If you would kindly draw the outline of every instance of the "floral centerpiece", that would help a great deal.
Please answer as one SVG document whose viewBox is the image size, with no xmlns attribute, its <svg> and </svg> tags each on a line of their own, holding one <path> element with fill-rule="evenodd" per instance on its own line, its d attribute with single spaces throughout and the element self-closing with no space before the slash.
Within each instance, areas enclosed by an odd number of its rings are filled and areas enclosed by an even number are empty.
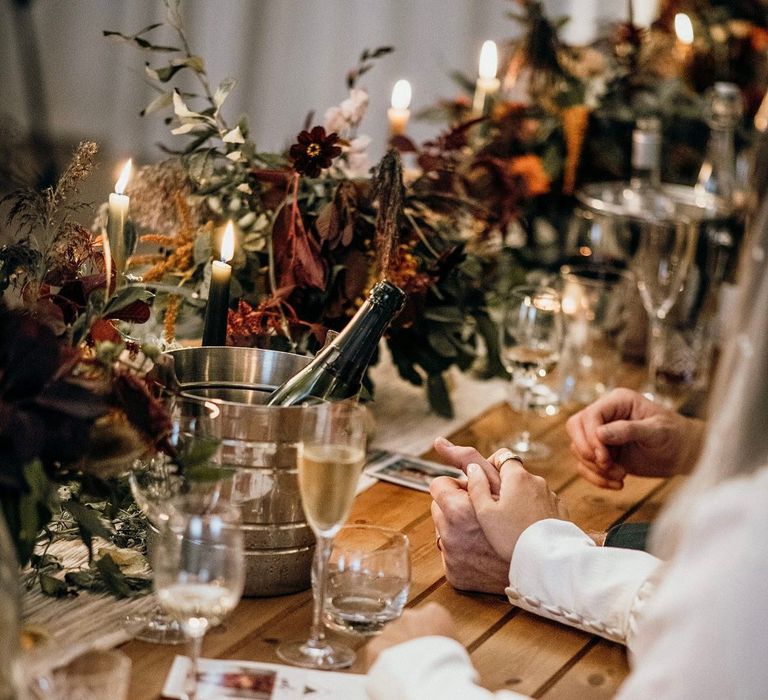
<svg viewBox="0 0 768 700">
<path fill-rule="evenodd" d="M 132 217 L 140 232 L 128 269 L 138 283 L 156 289 L 155 311 L 164 318 L 164 339 L 171 342 L 178 322 L 191 310 L 193 319 L 207 293 L 209 260 L 216 257 L 217 233 L 227 217 L 236 222 L 241 234 L 234 266 L 238 284 L 232 296 L 241 298 L 229 321 L 229 342 L 306 352 L 319 347 L 327 329 L 341 329 L 361 303 L 380 269 L 376 222 L 378 205 L 366 151 L 369 139 L 357 132 L 369 99 L 358 81 L 391 48 L 363 51 L 358 64 L 347 76 L 348 97 L 325 113 L 324 124 L 303 129 L 287 153 L 261 153 L 250 139 L 246 118 L 230 125 L 222 108 L 236 82 L 228 78 L 212 88 L 202 58 L 190 51 L 177 3 L 168 3 L 168 26 L 176 36 L 177 46 L 153 43 L 146 35 L 159 29 L 156 24 L 133 35 L 105 32 L 167 57 L 161 66 L 147 66 L 147 74 L 157 84 L 159 95 L 143 112 L 147 114 L 171 107 L 175 134 L 188 140 L 168 161 L 139 169 L 131 187 Z M 484 261 L 469 244 L 471 221 L 491 215 L 474 201 L 456 164 L 467 140 L 463 131 L 453 130 L 424 146 L 430 153 L 429 166 L 407 184 L 396 232 L 399 243 L 387 275 L 408 294 L 407 306 L 388 334 L 387 341 L 400 375 L 414 384 L 425 384 L 432 409 L 447 416 L 452 410 L 442 374 L 452 365 L 468 370 L 486 347 L 488 372 L 502 372 L 496 351 L 496 331 L 487 312 L 484 290 Z M 192 74 L 200 89 L 195 94 L 172 85 L 182 73 Z M 160 248 L 146 253 L 148 245 Z"/>
<path fill-rule="evenodd" d="M 151 447 L 166 433 L 168 418 L 149 390 L 144 376 L 152 363 L 137 345 L 123 342 L 117 326 L 120 321 L 140 322 L 149 318 L 148 291 L 130 288 L 115 289 L 114 279 L 107 280 L 101 242 L 76 221 L 75 214 L 82 206 L 77 196 L 80 185 L 94 167 L 96 144 L 83 142 L 56 185 L 41 192 L 22 190 L 7 195 L 0 204 L 7 205 L 6 229 L 11 241 L 0 249 L 0 509 L 7 524 L 21 564 L 35 563 L 45 592 L 63 595 L 68 589 L 66 582 L 45 573 L 57 564 L 49 557 L 35 553 L 36 544 L 62 534 L 77 534 L 90 549 L 95 536 L 115 539 L 111 521 L 131 507 L 129 493 L 115 476 L 127 470 L 131 460 Z M 125 579 L 109 556 L 96 562 L 94 571 L 87 575 L 89 586 L 105 586 L 125 596 L 146 588 L 146 582 Z M 84 582 L 83 573 L 74 573 L 76 580 Z"/>
</svg>

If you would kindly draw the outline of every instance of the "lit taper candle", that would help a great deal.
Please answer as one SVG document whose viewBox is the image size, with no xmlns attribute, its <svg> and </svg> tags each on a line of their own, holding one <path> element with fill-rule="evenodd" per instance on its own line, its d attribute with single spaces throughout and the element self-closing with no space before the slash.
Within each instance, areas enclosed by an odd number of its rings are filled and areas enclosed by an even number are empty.
<svg viewBox="0 0 768 700">
<path fill-rule="evenodd" d="M 115 186 L 115 191 L 109 195 L 109 210 L 107 234 L 109 241 L 109 248 L 115 266 L 116 280 L 116 286 L 121 286 L 123 282 L 123 274 L 125 270 L 126 260 L 125 230 L 129 209 L 129 197 L 124 192 L 131 174 L 132 162 L 129 158 L 124 166 Z"/>
<path fill-rule="evenodd" d="M 495 42 L 487 39 L 482 46 L 479 63 L 479 76 L 477 80 L 473 104 L 473 112 L 475 116 L 483 116 L 489 106 L 489 100 L 499 91 L 500 81 L 496 76 L 498 69 L 498 50 Z"/>
<path fill-rule="evenodd" d="M 410 83 L 406 80 L 402 79 L 397 81 L 393 88 L 391 100 L 391 105 L 387 113 L 389 124 L 390 135 L 393 136 L 403 135 L 406 130 L 410 115 L 409 107 L 412 99 L 412 91 Z"/>
<path fill-rule="evenodd" d="M 234 255 L 234 227 L 232 221 L 228 221 L 221 244 L 220 259 L 212 261 L 209 294 L 206 309 L 204 328 L 202 342 L 202 346 L 224 346 L 226 342 L 227 325 L 231 276 L 231 267 L 228 263 Z"/>
<path fill-rule="evenodd" d="M 684 13 L 677 13 L 674 18 L 674 27 L 677 40 L 676 47 L 676 51 L 681 64 L 685 65 L 690 59 L 693 50 L 694 34 L 693 24 L 689 16 Z"/>
</svg>

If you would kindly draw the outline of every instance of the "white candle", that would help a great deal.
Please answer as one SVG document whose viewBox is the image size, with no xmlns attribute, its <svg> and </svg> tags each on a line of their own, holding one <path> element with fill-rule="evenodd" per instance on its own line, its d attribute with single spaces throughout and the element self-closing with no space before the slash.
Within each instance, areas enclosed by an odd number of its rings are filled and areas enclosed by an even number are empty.
<svg viewBox="0 0 768 700">
<path fill-rule="evenodd" d="M 121 286 L 126 263 L 125 226 L 128 217 L 129 205 L 129 197 L 124 192 L 131 173 L 132 161 L 129 159 L 124 166 L 115 186 L 115 191 L 109 195 L 109 210 L 107 234 L 112 258 L 115 264 L 116 280 L 116 286 Z M 109 280 L 107 286 L 110 287 Z"/>
<path fill-rule="evenodd" d="M 397 81 L 392 92 L 391 105 L 387 113 L 389 124 L 390 135 L 393 136 L 403 135 L 406 130 L 410 115 L 409 107 L 412 99 L 412 91 L 410 83 L 406 80 L 402 79 Z"/>
<path fill-rule="evenodd" d="M 476 88 L 473 103 L 473 113 L 477 116 L 481 116 L 485 114 L 489 104 L 488 99 L 493 97 L 498 91 L 500 86 L 500 82 L 496 76 L 498 69 L 498 51 L 495 42 L 491 40 L 486 40 L 483 45 L 480 53 L 479 70 L 479 76 L 476 82 Z"/>
<path fill-rule="evenodd" d="M 213 260 L 211 266 L 211 278 L 205 318 L 202 346 L 222 346 L 226 344 L 226 338 L 231 276 L 231 267 L 229 263 L 234 254 L 234 226 L 231 220 L 227 224 L 221 245 L 220 260 Z"/>
</svg>

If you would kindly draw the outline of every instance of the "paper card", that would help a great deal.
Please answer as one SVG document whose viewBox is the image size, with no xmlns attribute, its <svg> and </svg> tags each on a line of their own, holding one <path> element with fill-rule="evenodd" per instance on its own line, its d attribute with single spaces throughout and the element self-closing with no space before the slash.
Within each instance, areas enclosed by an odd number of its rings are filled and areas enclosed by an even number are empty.
<svg viewBox="0 0 768 700">
<path fill-rule="evenodd" d="M 410 456 L 394 453 L 389 453 L 388 457 L 380 458 L 377 462 L 366 468 L 365 473 L 378 479 L 421 491 L 428 492 L 431 481 L 438 476 L 446 476 L 457 478 L 464 476 L 462 471 L 456 468 Z"/>
<path fill-rule="evenodd" d="M 297 700 L 307 698 L 315 700 L 330 700 L 343 697 L 347 700 L 366 700 L 364 675 L 306 670 L 282 665 L 233 660 L 201 659 L 198 665 L 197 700 L 215 700 L 229 698 L 240 698 L 250 700 Z M 188 657 L 176 655 L 163 689 L 163 697 L 180 699 L 187 698 L 185 688 L 190 662 Z"/>
</svg>

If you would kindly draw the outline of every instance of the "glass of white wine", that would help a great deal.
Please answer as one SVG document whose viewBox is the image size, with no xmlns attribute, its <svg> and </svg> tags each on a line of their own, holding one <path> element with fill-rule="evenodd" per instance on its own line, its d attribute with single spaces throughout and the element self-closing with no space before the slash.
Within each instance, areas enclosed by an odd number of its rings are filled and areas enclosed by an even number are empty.
<svg viewBox="0 0 768 700">
<path fill-rule="evenodd" d="M 238 509 L 231 504 L 219 503 L 202 508 L 198 497 L 191 500 L 181 497 L 172 501 L 167 520 L 161 530 L 153 555 L 154 587 L 162 608 L 180 623 L 189 640 L 190 667 L 187 677 L 186 698 L 195 700 L 198 675 L 198 664 L 204 636 L 209 628 L 218 624 L 236 607 L 244 587 L 244 566 L 243 537 Z"/>
<path fill-rule="evenodd" d="M 284 643 L 277 648 L 278 656 L 289 663 L 309 668 L 331 670 L 350 666 L 355 660 L 355 652 L 345 645 L 327 640 L 323 624 L 324 602 L 326 596 L 327 570 L 334 537 L 344 524 L 350 512 L 365 457 L 365 409 L 357 403 L 344 401 L 305 406 L 302 421 L 302 440 L 299 447 L 299 486 L 305 515 L 317 539 L 312 576 L 314 601 L 311 633 L 309 640 Z"/>
<path fill-rule="evenodd" d="M 134 501 L 146 517 L 154 531 L 159 531 L 168 519 L 173 500 L 183 496 L 190 503 L 193 497 L 199 500 L 201 509 L 209 508 L 222 499 L 222 488 L 225 472 L 220 465 L 220 409 L 214 402 L 187 395 L 169 394 L 160 397 L 169 418 L 166 432 L 162 439 L 164 450 L 152 453 L 136 461 L 129 475 L 129 483 Z M 143 641 L 165 644 L 179 644 L 188 640 L 177 620 L 157 609 L 148 615 L 130 615 L 124 622 L 132 631 L 141 626 L 135 637 Z"/>
<path fill-rule="evenodd" d="M 510 446 L 515 451 L 530 458 L 546 458 L 551 452 L 547 446 L 532 440 L 528 424 L 533 388 L 555 368 L 559 360 L 563 337 L 560 296 L 554 288 L 539 286 L 519 286 L 513 288 L 505 299 L 505 312 L 500 328 L 500 347 L 502 360 L 512 379 L 513 386 L 521 396 L 520 405 L 523 421 L 523 427 Z"/>
</svg>

